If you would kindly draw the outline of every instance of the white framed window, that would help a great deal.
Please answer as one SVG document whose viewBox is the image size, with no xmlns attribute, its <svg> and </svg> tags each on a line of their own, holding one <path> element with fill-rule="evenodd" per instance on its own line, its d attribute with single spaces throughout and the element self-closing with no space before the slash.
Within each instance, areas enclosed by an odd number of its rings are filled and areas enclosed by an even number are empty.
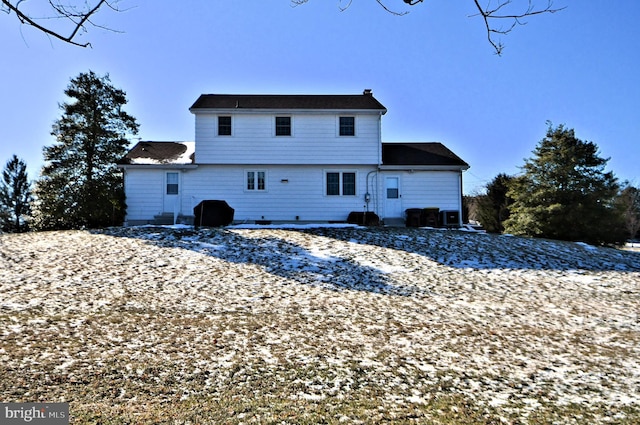
<svg viewBox="0 0 640 425">
<path fill-rule="evenodd" d="M 292 136 L 292 120 L 291 116 L 275 116 L 275 136 Z"/>
<path fill-rule="evenodd" d="M 356 171 L 335 171 L 331 170 L 325 172 L 325 196 L 356 196 Z"/>
<path fill-rule="evenodd" d="M 339 136 L 355 136 L 355 116 L 339 116 Z"/>
<path fill-rule="evenodd" d="M 232 134 L 232 117 L 230 116 L 218 116 L 218 136 L 231 136 Z"/>
<path fill-rule="evenodd" d="M 260 191 L 267 191 L 267 172 L 264 170 L 245 170 L 245 191 L 251 191 L 249 192 Z"/>
<path fill-rule="evenodd" d="M 179 194 L 179 173 L 175 172 L 166 172 L 166 195 L 175 195 Z"/>
</svg>

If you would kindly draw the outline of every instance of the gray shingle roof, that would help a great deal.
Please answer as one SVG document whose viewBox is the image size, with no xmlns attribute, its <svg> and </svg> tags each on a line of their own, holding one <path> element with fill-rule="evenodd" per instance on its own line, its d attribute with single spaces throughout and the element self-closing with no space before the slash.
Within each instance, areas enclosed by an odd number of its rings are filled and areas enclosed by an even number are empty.
<svg viewBox="0 0 640 425">
<path fill-rule="evenodd" d="M 378 110 L 385 113 L 386 109 L 372 94 L 367 92 L 357 95 L 239 95 L 217 94 L 202 94 L 191 107 L 190 110 L 205 109 L 271 109 L 336 110 Z"/>
<path fill-rule="evenodd" d="M 394 166 L 403 166 L 407 165 L 424 166 L 444 166 L 469 167 L 469 165 L 441 143 L 435 142 L 431 143 L 382 143 L 382 161 L 383 165 Z"/>
<path fill-rule="evenodd" d="M 432 143 L 382 143 L 382 166 L 448 166 L 466 168 L 470 166 L 440 142 Z M 194 142 L 163 142 L 141 141 L 134 146 L 117 164 L 124 165 L 135 164 L 139 165 L 182 164 L 195 164 Z"/>
<path fill-rule="evenodd" d="M 121 165 L 136 164 L 140 165 L 169 164 L 194 164 L 194 142 L 164 142 L 140 141 L 117 163 Z"/>
</svg>

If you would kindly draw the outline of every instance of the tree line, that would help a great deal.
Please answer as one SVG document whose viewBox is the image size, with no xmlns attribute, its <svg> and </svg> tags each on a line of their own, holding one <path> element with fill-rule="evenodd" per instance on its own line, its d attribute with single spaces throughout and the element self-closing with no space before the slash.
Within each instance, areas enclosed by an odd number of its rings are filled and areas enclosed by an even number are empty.
<svg viewBox="0 0 640 425">
<path fill-rule="evenodd" d="M 595 143 L 578 139 L 574 130 L 561 125 L 555 127 L 549 122 L 546 135 L 536 146 L 531 157 L 525 160 L 521 174 L 514 176 L 501 173 L 486 185 L 486 193 L 465 199 L 469 216 L 479 222 L 488 232 L 503 233 L 572 241 L 582 241 L 598 245 L 620 244 L 629 239 L 635 238 L 640 230 L 640 190 L 627 182 L 620 182 L 611 171 L 604 171 L 609 158 L 602 158 Z"/>
<path fill-rule="evenodd" d="M 0 182 L 0 228 L 6 232 L 64 229 L 96 228 L 123 224 L 126 210 L 123 176 L 115 164 L 127 153 L 130 136 L 138 134 L 137 120 L 122 109 L 127 102 L 126 93 L 112 85 L 108 74 L 101 77 L 90 71 L 73 78 L 64 93 L 69 100 L 60 105 L 62 116 L 54 122 L 51 133 L 56 141 L 43 149 L 45 164 L 33 186 L 28 180 L 26 163 L 14 155 L 5 165 Z M 518 235 L 602 244 L 618 244 L 636 236 L 640 227 L 640 190 L 627 182 L 620 183 L 613 173 L 605 170 L 609 158 L 601 158 L 595 143 L 578 139 L 574 130 L 563 125 L 555 126 L 549 123 L 546 135 L 536 146 L 530 158 L 526 159 L 519 176 L 499 174 L 487 185 L 485 194 L 465 199 L 472 219 L 477 219 L 488 232 L 506 232 Z"/>
<path fill-rule="evenodd" d="M 123 224 L 126 208 L 122 173 L 117 169 L 116 162 L 127 153 L 130 136 L 137 134 L 139 126 L 136 119 L 122 109 L 127 102 L 126 93 L 112 85 L 108 74 L 101 77 L 90 70 L 73 78 L 64 93 L 69 100 L 61 105 L 62 115 L 53 125 L 51 133 L 56 141 L 43 149 L 45 164 L 33 186 L 28 180 L 26 163 L 15 155 L 7 162 L 0 183 L 0 228 L 6 232 L 19 232 L 29 230 L 46 230 L 96 228 Z"/>
</svg>

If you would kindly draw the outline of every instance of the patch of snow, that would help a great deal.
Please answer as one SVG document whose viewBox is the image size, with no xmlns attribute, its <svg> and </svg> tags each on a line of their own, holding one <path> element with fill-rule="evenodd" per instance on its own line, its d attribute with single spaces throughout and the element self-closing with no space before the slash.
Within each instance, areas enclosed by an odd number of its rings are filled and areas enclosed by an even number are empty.
<svg viewBox="0 0 640 425">
<path fill-rule="evenodd" d="M 72 366 L 72 365 L 76 363 L 76 360 L 72 359 L 70 359 L 61 364 L 56 367 L 56 369 L 61 370 L 65 370 Z"/>
<path fill-rule="evenodd" d="M 175 397 L 193 398 L 233 382 L 248 386 L 258 377 L 295 380 L 296 389 L 291 397 L 313 401 L 325 399 L 348 400 L 351 390 L 372 385 L 385 389 L 384 407 L 401 409 L 409 403 L 420 404 L 444 394 L 464 394 L 473 404 L 496 407 L 497 413 L 521 422 L 542 405 L 577 403 L 615 409 L 640 405 L 640 320 L 640 264 L 637 253 L 587 247 L 570 243 L 462 232 L 413 229 L 363 229 L 353 225 L 243 225 L 183 231 L 191 226 L 116 228 L 105 231 L 52 232 L 1 236 L 0 311 L 1 361 L 8 364 L 6 381 L 15 380 L 27 371 L 44 376 L 52 371 L 94 379 L 110 367 L 137 385 L 175 386 Z M 131 390 L 121 397 L 135 397 Z M 65 391 L 63 382 L 55 391 Z"/>
<path fill-rule="evenodd" d="M 310 401 L 320 401 L 326 398 L 326 396 L 321 394 L 298 393 L 295 397 L 297 399 L 302 399 Z"/>
<path fill-rule="evenodd" d="M 422 397 L 415 395 L 411 396 L 406 398 L 407 401 L 414 404 L 425 404 L 429 403 Z"/>
<path fill-rule="evenodd" d="M 290 229 L 295 230 L 312 229 L 325 228 L 330 229 L 365 228 L 356 224 L 338 223 L 310 223 L 306 224 L 284 223 L 280 224 L 267 224 L 263 225 L 259 224 L 234 224 L 224 227 L 228 229 Z"/>
<path fill-rule="evenodd" d="M 589 244 L 582 242 L 574 242 L 578 245 L 584 248 L 584 249 L 591 250 L 597 250 L 598 248 Z"/>
</svg>

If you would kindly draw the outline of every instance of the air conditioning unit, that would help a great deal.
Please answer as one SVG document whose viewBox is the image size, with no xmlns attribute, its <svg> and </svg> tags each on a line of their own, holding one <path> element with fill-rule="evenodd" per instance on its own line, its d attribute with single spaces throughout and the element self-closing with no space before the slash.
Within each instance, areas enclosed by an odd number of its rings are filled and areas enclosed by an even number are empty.
<svg viewBox="0 0 640 425">
<path fill-rule="evenodd" d="M 460 227 L 460 218 L 459 211 L 440 211 L 440 221 L 442 226 L 447 227 Z"/>
</svg>

